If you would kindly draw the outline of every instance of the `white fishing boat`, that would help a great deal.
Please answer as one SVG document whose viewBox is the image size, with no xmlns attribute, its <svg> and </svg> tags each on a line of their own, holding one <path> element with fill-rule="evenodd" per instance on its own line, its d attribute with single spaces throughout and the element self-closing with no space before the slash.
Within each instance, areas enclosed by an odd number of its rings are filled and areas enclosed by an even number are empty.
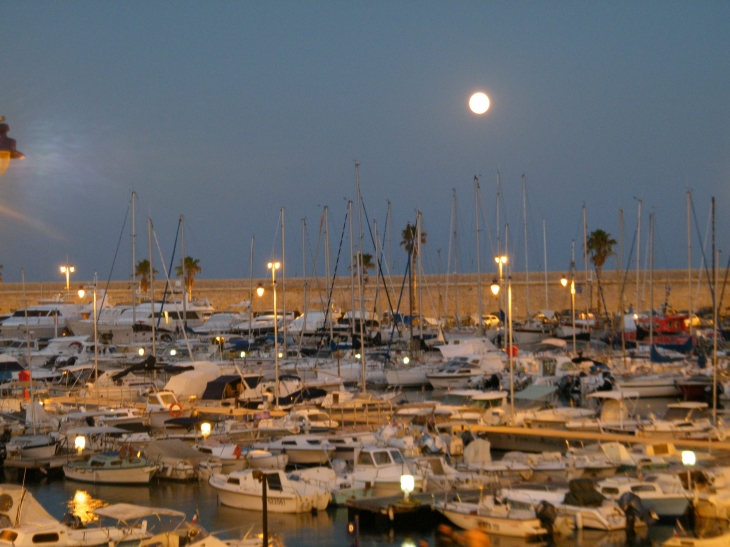
<svg viewBox="0 0 730 547">
<path fill-rule="evenodd" d="M 14 437 L 5 445 L 8 459 L 43 459 L 53 457 L 57 452 L 60 441 L 59 437 L 56 433 L 44 435 L 19 435 Z"/>
<path fill-rule="evenodd" d="M 414 475 L 414 491 L 421 491 L 423 487 L 423 477 L 416 472 L 415 466 L 411 466 L 404 458 L 399 449 L 391 447 L 387 448 L 375 446 L 368 446 L 356 451 L 353 474 L 354 480 L 358 482 L 365 483 L 365 487 L 373 490 L 373 496 L 382 496 L 395 495 L 401 492 L 401 475 Z"/>
<path fill-rule="evenodd" d="M 438 389 L 442 388 L 459 389 L 465 388 L 468 384 L 469 380 L 475 378 L 485 375 L 490 375 L 500 372 L 505 367 L 502 358 L 499 354 L 488 354 L 486 355 L 472 355 L 456 357 L 445 364 L 436 372 L 426 374 L 427 379 L 434 388 Z"/>
<path fill-rule="evenodd" d="M 301 435 L 289 435 L 279 439 L 256 443 L 253 448 L 261 449 L 279 454 L 287 454 L 289 464 L 319 465 L 326 464 L 330 461 L 336 449 L 327 443 L 326 438 L 320 435 Z"/>
<path fill-rule="evenodd" d="M 640 479 L 626 476 L 618 476 L 603 480 L 597 483 L 597 488 L 600 493 L 614 501 L 627 492 L 631 492 L 640 498 L 644 507 L 652 510 L 660 517 L 665 518 L 669 517 L 674 518 L 681 517 L 687 508 L 694 494 L 684 488 L 680 479 L 676 474 L 659 473 L 644 476 Z"/>
<path fill-rule="evenodd" d="M 157 465 L 137 455 L 138 453 L 125 446 L 121 452 L 109 452 L 93 455 L 86 461 L 68 463 L 63 468 L 66 478 L 83 482 L 102 484 L 148 484 L 158 469 Z"/>
<path fill-rule="evenodd" d="M 536 516 L 534 510 L 513 508 L 508 504 L 499 502 L 492 496 L 485 496 L 477 503 L 471 503 L 455 501 L 445 501 L 435 503 L 434 508 L 455 525 L 467 530 L 478 529 L 490 534 L 517 537 L 527 540 L 536 539 L 547 534 L 547 530 L 542 526 L 540 521 Z"/>
<path fill-rule="evenodd" d="M 544 501 L 552 504 L 557 510 L 559 515 L 567 515 L 575 518 L 575 525 L 577 529 L 587 528 L 610 531 L 626 529 L 626 519 L 622 510 L 614 503 L 595 491 L 591 483 L 585 479 L 578 479 L 570 482 L 569 488 L 510 488 L 502 490 L 502 496 L 512 504 L 534 509 L 537 505 Z M 640 526 L 644 522 L 637 519 L 636 524 Z"/>
<path fill-rule="evenodd" d="M 214 444 L 195 445 L 194 448 L 203 455 L 219 459 L 222 465 L 222 474 L 228 474 L 234 471 L 239 471 L 247 468 L 256 469 L 284 469 L 288 462 L 288 454 L 278 454 L 265 450 L 255 449 L 238 444 L 228 443 Z"/>
<path fill-rule="evenodd" d="M 262 483 L 253 473 L 261 473 L 267 482 L 267 511 L 278 513 L 302 513 L 314 510 L 325 510 L 330 501 L 331 497 L 330 493 L 314 486 L 300 481 L 291 481 L 283 471 L 279 470 L 263 471 L 246 470 L 234 472 L 228 475 L 215 475 L 209 480 L 209 484 L 217 491 L 221 504 L 235 508 L 259 511 L 263 510 L 262 493 Z"/>
</svg>

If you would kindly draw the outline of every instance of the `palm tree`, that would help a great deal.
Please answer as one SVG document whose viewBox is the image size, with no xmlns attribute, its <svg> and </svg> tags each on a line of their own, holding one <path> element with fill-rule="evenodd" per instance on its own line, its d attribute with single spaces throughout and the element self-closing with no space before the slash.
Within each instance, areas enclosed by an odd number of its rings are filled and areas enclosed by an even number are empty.
<svg viewBox="0 0 730 547">
<path fill-rule="evenodd" d="M 409 222 L 407 224 L 401 235 L 402 239 L 400 244 L 411 257 L 409 281 L 410 281 L 413 288 L 411 292 L 411 311 L 415 306 L 414 298 L 417 286 L 417 281 L 414 275 L 414 269 L 416 265 L 416 260 L 420 245 L 416 245 L 417 237 L 417 227 Z M 427 236 L 426 232 L 421 231 L 420 244 L 425 244 Z"/>
<path fill-rule="evenodd" d="M 188 299 L 192 301 L 192 292 L 195 278 L 197 274 L 201 272 L 202 269 L 199 264 L 199 259 L 194 259 L 188 256 L 184 258 L 184 273 L 185 277 L 184 281 L 187 289 Z M 175 267 L 177 277 L 183 277 L 183 264 L 181 260 L 181 265 Z"/>
<path fill-rule="evenodd" d="M 586 245 L 590 258 L 596 269 L 597 279 L 600 285 L 600 277 L 603 265 L 610 256 L 614 255 L 613 246 L 618 243 L 613 239 L 610 234 L 601 229 L 597 229 L 590 233 L 587 240 Z M 597 301 L 597 307 L 600 307 L 598 303 Z"/>
<path fill-rule="evenodd" d="M 139 261 L 135 268 L 135 277 L 140 277 L 140 287 L 142 292 L 145 293 L 149 290 L 150 284 L 150 263 L 148 259 Z M 156 269 L 152 272 L 152 276 L 153 275 L 158 273 Z"/>
<path fill-rule="evenodd" d="M 0 265 L 0 283 L 4 282 L 3 281 L 3 275 L 2 273 L 3 265 Z"/>
<path fill-rule="evenodd" d="M 362 265 L 362 269 L 363 285 L 367 284 L 369 277 L 369 271 L 373 269 L 374 265 L 372 261 L 372 255 L 368 253 L 364 253 L 361 255 Z M 358 260 L 360 256 L 359 251 L 354 257 L 353 276 L 357 273 L 358 264 Z"/>
</svg>

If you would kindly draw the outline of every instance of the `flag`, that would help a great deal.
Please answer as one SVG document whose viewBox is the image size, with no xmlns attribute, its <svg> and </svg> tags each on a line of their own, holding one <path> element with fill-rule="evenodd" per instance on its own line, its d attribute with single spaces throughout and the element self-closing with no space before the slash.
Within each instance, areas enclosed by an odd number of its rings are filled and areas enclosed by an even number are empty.
<svg viewBox="0 0 730 547">
<path fill-rule="evenodd" d="M 198 523 L 200 519 L 200 515 L 198 507 L 196 506 L 195 512 L 193 518 L 192 517 L 192 522 L 193 524 L 197 524 Z"/>
</svg>

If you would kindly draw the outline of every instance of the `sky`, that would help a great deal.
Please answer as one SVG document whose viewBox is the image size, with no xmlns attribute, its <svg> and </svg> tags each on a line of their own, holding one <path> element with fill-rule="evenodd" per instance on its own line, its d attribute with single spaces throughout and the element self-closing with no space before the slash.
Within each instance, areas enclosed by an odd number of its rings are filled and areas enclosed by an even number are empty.
<svg viewBox="0 0 730 547">
<path fill-rule="evenodd" d="M 281 257 L 281 210 L 284 214 L 286 276 L 302 275 L 302 218 L 307 274 L 324 272 L 323 208 L 328 205 L 332 264 L 340 253 L 339 275 L 346 275 L 350 252 L 347 200 L 355 200 L 355 247 L 358 229 L 355 163 L 359 163 L 365 253 L 376 254 L 370 233 L 375 224 L 392 273 L 402 273 L 406 262 L 400 232 L 421 211 L 424 232 L 423 265 L 425 273 L 477 271 L 476 215 L 479 210 L 481 271 L 494 271 L 499 216 L 502 246 L 507 224 L 512 270 L 543 270 L 559 270 L 570 268 L 572 240 L 582 269 L 583 206 L 588 230 L 603 229 L 623 243 L 623 267 L 635 267 L 638 208 L 641 199 L 641 265 L 648 266 L 648 219 L 654 215 L 654 268 L 687 268 L 687 192 L 692 191 L 691 234 L 695 269 L 700 265 L 702 243 L 707 245 L 711 198 L 716 197 L 717 247 L 729 258 L 730 164 L 730 3 L 709 1 L 481 2 L 378 1 L 360 2 L 106 1 L 0 2 L 0 110 L 26 159 L 12 163 L 0 181 L 0 262 L 5 282 L 28 281 L 61 281 L 59 266 L 67 261 L 77 269 L 71 280 L 128 279 L 131 274 L 131 193 L 136 192 L 137 261 L 148 257 L 147 218 L 153 219 L 155 264 L 180 262 L 179 217 L 184 214 L 185 254 L 200 260 L 202 279 L 231 279 L 267 276 L 266 262 Z M 470 112 L 466 103 L 476 90 L 489 94 L 492 107 L 481 117 Z M 479 200 L 475 196 L 474 177 L 479 176 Z"/>
</svg>

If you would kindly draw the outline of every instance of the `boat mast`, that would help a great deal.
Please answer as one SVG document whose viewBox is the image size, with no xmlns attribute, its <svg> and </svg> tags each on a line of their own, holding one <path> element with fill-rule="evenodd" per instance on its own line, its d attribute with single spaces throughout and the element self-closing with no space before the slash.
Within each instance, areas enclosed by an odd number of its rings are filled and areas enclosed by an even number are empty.
<svg viewBox="0 0 730 547">
<path fill-rule="evenodd" d="M 649 338 L 650 352 L 653 345 L 654 315 L 654 292 L 653 279 L 654 257 L 653 249 L 654 237 L 653 231 L 654 213 L 650 213 L 649 218 L 649 264 L 650 270 L 649 274 L 650 292 L 650 321 Z M 652 364 L 652 370 L 653 368 L 653 362 Z"/>
<path fill-rule="evenodd" d="M 365 348 L 365 317 L 364 294 L 364 276 L 363 265 L 364 261 L 363 250 L 362 208 L 362 203 L 359 176 L 359 163 L 355 161 L 355 172 L 358 215 L 358 250 L 357 259 L 359 300 L 360 308 L 360 354 L 362 378 L 362 385 L 363 393 L 366 393 L 366 371 Z"/>
<path fill-rule="evenodd" d="M 180 214 L 181 234 L 181 243 L 182 265 L 181 271 L 182 273 L 183 295 L 183 332 L 187 327 L 187 302 L 190 297 L 187 286 L 186 265 L 185 245 L 184 224 L 184 215 Z"/>
<path fill-rule="evenodd" d="M 422 215 L 421 211 L 417 211 L 417 239 L 416 243 L 418 250 L 417 258 L 418 266 L 418 272 L 423 280 L 422 251 Z M 422 298 L 422 283 L 417 286 L 418 310 L 419 331 L 420 343 L 423 343 L 423 316 L 422 311 L 423 307 Z"/>
<path fill-rule="evenodd" d="M 589 312 L 591 303 L 592 289 L 592 285 L 590 292 L 588 289 L 589 280 L 588 275 L 588 260 L 587 237 L 587 212 L 584 204 L 582 208 L 583 226 L 583 255 L 584 269 L 585 283 L 584 302 L 586 306 L 585 311 L 585 321 L 586 329 L 590 332 Z M 587 292 L 588 299 L 585 298 Z"/>
<path fill-rule="evenodd" d="M 620 293 L 620 320 L 622 352 L 622 359 L 625 370 L 626 368 L 625 318 L 624 293 L 622 282 Z M 619 249 L 620 257 L 620 271 L 623 272 L 623 265 L 624 253 L 623 249 L 624 227 L 623 211 L 620 207 L 619 212 L 619 241 L 620 251 Z"/>
<path fill-rule="evenodd" d="M 638 200 L 637 234 L 636 276 L 636 294 L 637 310 L 641 309 L 640 290 L 640 263 L 641 249 L 640 245 L 641 241 L 641 219 L 642 215 L 641 211 L 642 207 L 642 200 Z"/>
<path fill-rule="evenodd" d="M 283 345 L 284 355 L 286 355 L 287 349 L 287 327 L 286 288 L 285 279 L 286 281 L 285 269 L 286 265 L 285 250 L 285 208 L 281 207 L 281 248 L 282 252 L 281 269 L 282 302 L 282 316 L 283 338 Z M 278 321 L 278 310 L 274 309 L 275 321 Z M 277 393 L 278 391 L 278 383 L 277 385 Z M 278 405 L 278 398 L 277 400 L 277 407 Z"/>
<path fill-rule="evenodd" d="M 455 240 L 455 219 L 456 197 L 456 192 L 453 188 L 451 223 L 449 230 L 449 242 L 447 252 L 447 263 L 445 285 L 445 293 L 443 314 L 445 321 L 447 321 L 448 315 L 449 286 L 451 266 L 452 244 Z"/>
<path fill-rule="evenodd" d="M 136 312 L 137 294 L 136 254 L 136 224 L 135 209 L 137 196 L 135 191 L 132 191 L 132 261 L 132 326 L 137 324 Z M 133 327 L 132 332 L 132 342 L 136 343 L 136 333 Z"/>
<path fill-rule="evenodd" d="M 507 286 L 508 324 L 508 349 L 510 380 L 510 404 L 511 416 L 510 420 L 514 422 L 514 370 L 513 347 L 513 334 L 512 311 L 512 298 L 511 275 L 511 262 L 508 257 L 507 264 L 507 278 L 508 282 Z M 505 225 L 505 255 L 508 256 L 508 239 L 509 225 Z"/>
<path fill-rule="evenodd" d="M 543 220 L 543 239 L 544 261 L 545 285 L 545 303 L 546 309 L 549 309 L 549 295 L 548 280 L 547 257 L 546 230 L 546 222 L 544 217 Z"/>
<path fill-rule="evenodd" d="M 307 324 L 308 295 L 307 288 L 306 258 L 306 243 L 305 239 L 306 229 L 306 218 L 301 218 L 302 230 L 302 263 L 303 271 L 302 269 L 303 285 L 303 324 L 300 339 L 300 344 L 303 339 Z"/>
<path fill-rule="evenodd" d="M 329 223 L 328 206 L 324 206 L 325 226 L 325 251 L 326 291 L 327 299 L 325 303 L 328 307 L 325 314 L 329 323 L 330 341 L 333 341 L 333 329 L 332 306 L 329 300 L 330 296 L 330 251 L 329 228 Z"/>
<path fill-rule="evenodd" d="M 29 328 L 28 317 L 28 309 L 27 296 L 25 284 L 24 268 L 21 268 L 21 275 L 24 304 L 25 332 L 26 336 L 27 358 L 27 364 L 29 375 L 29 395 L 31 403 L 31 417 L 33 436 L 36 432 L 35 407 L 34 402 L 33 377 L 31 361 L 31 348 Z"/>
<path fill-rule="evenodd" d="M 349 200 L 348 203 L 348 211 L 350 235 L 350 284 L 351 288 L 350 317 L 350 325 L 351 333 L 354 337 L 355 331 L 355 276 L 355 265 L 353 264 L 354 252 L 354 240 L 352 214 L 353 201 Z"/>
<path fill-rule="evenodd" d="M 687 232 L 687 242 L 688 264 L 688 287 L 689 309 L 689 322 L 688 326 L 690 339 L 692 336 L 693 305 L 692 292 L 692 256 L 691 233 L 691 192 L 688 190 L 686 197 Z"/>
<path fill-rule="evenodd" d="M 530 286 L 529 279 L 528 250 L 527 224 L 526 195 L 526 178 L 523 173 L 522 178 L 523 208 L 524 243 L 525 247 L 525 275 L 526 297 L 526 306 L 527 318 L 530 318 L 530 301 L 529 290 Z"/>
<path fill-rule="evenodd" d="M 712 396 L 713 406 L 712 412 L 713 420 L 713 425 L 717 425 L 717 375 L 718 321 L 718 300 L 717 295 L 718 287 L 717 256 L 716 252 L 715 209 L 715 197 L 713 196 L 711 202 L 712 234 L 712 256 L 713 288 L 712 292 L 713 300 L 713 398 Z"/>
<path fill-rule="evenodd" d="M 156 320 L 155 313 L 154 290 L 154 273 L 153 262 L 152 239 L 153 224 L 151 218 L 148 217 L 148 241 L 149 263 L 150 290 L 151 312 L 151 326 L 152 348 L 152 355 L 154 359 L 156 356 Z"/>
<path fill-rule="evenodd" d="M 480 191 L 478 177 L 474 175 L 475 210 L 476 230 L 476 248 L 477 270 L 477 285 L 478 291 L 477 296 L 478 300 L 477 307 L 477 326 L 476 333 L 479 337 L 484 335 L 483 322 L 482 297 L 481 269 L 480 252 L 479 219 L 479 213 Z"/>
<path fill-rule="evenodd" d="M 250 299 L 249 304 L 249 321 L 248 338 L 250 344 L 252 340 L 252 332 L 253 310 L 253 266 L 254 244 L 255 237 L 252 236 L 250 246 L 250 265 L 249 288 Z M 248 355 L 248 352 L 245 354 Z"/>
</svg>

